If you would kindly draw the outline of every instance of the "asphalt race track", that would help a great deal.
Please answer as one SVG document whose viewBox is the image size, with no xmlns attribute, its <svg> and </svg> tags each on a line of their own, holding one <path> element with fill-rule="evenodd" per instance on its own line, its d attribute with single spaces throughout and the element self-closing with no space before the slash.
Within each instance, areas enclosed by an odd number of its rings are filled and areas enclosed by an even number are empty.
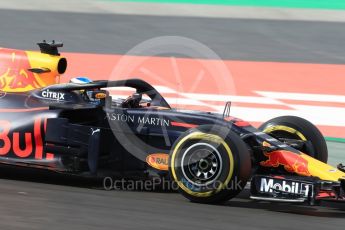
<svg viewBox="0 0 345 230">
<path fill-rule="evenodd" d="M 45 228 L 54 229 L 171 229 L 206 229 L 210 230 L 231 229 L 301 229 L 342 229 L 344 224 L 345 212 L 344 206 L 327 203 L 320 207 L 313 207 L 298 205 L 253 202 L 248 199 L 248 191 L 243 192 L 239 197 L 222 206 L 202 205 L 189 202 L 180 195 L 175 193 L 166 193 L 134 191 L 103 191 L 100 181 L 90 181 L 53 175 L 45 175 L 28 172 L 16 173 L 11 170 L 1 170 L 0 189 L 1 193 L 0 200 L 0 213 L 1 229 L 41 229 Z"/>
<path fill-rule="evenodd" d="M 16 172 L 10 169 L 0 169 L 0 229 L 83 229 L 206 229 L 210 230 L 231 229 L 343 229 L 345 224 L 345 205 L 325 203 L 320 207 L 260 202 L 254 202 L 248 199 L 248 191 L 244 191 L 239 197 L 222 206 L 201 205 L 189 202 L 180 195 L 174 193 L 114 191 L 104 191 L 100 181 L 87 181 L 75 178 L 24 171 Z M 123 54 L 139 42 L 156 36 L 177 35 L 193 38 L 209 46 L 224 59 L 278 61 L 322 63 L 345 63 L 345 46 L 341 45 L 345 38 L 345 23 L 255 20 L 237 19 L 220 19 L 121 15 L 9 10 L 0 10 L 1 31 L 0 42 L 2 46 L 27 49 L 35 49 L 34 42 L 44 39 L 56 39 L 65 41 L 65 51 L 96 53 L 112 53 Z M 344 146 L 332 144 L 331 151 L 344 151 Z M 228 38 L 228 42 L 224 42 L 224 37 Z"/>
<path fill-rule="evenodd" d="M 345 36 L 345 23 L 260 20 L 234 19 L 223 19 L 147 16 L 79 13 L 9 10 L 0 10 L 0 21 L 5 22 L 0 25 L 1 34 L 0 41 L 1 46 L 24 49 L 36 49 L 35 43 L 45 39 L 51 39 L 62 40 L 65 45 L 63 51 L 98 53 L 124 54 L 138 44 L 148 39 L 160 36 L 182 36 L 197 40 L 214 50 L 222 59 L 265 61 L 302 62 L 311 63 L 331 63 L 336 64 L 345 62 L 345 47 L 342 43 Z"/>
</svg>

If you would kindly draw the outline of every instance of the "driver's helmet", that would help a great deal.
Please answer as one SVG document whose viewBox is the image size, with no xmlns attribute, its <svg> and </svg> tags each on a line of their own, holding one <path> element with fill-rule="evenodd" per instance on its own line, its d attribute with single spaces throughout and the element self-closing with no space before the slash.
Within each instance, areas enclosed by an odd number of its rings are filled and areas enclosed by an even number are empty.
<svg viewBox="0 0 345 230">
<path fill-rule="evenodd" d="M 97 104 L 101 101 L 98 99 L 93 99 L 92 96 L 92 90 L 79 90 L 79 92 L 83 97 L 85 99 L 88 101 L 93 102 Z M 93 82 L 93 81 L 87 77 L 77 77 L 70 79 L 70 83 L 84 84 L 91 83 Z"/>
<path fill-rule="evenodd" d="M 85 84 L 93 82 L 92 80 L 87 77 L 75 77 L 74 79 L 73 77 L 70 81 L 70 83 L 74 83 Z"/>
</svg>

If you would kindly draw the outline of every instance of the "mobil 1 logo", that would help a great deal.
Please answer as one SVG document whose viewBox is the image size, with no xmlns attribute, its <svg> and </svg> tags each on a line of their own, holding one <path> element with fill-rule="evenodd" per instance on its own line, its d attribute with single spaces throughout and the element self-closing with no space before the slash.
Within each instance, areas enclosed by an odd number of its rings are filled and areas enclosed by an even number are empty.
<svg viewBox="0 0 345 230">
<path fill-rule="evenodd" d="M 269 194 L 275 196 L 279 196 L 279 194 L 287 194 L 296 195 L 301 197 L 308 198 L 313 192 L 313 184 L 306 182 L 296 181 L 285 179 L 287 180 L 267 177 L 261 177 L 257 182 L 258 192 L 263 193 Z"/>
</svg>

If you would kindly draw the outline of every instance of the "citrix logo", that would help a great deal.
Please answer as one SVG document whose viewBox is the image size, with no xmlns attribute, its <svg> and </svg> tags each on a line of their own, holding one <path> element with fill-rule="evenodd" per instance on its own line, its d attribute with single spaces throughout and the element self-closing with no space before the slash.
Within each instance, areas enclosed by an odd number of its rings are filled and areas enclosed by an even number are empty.
<svg viewBox="0 0 345 230">
<path fill-rule="evenodd" d="M 48 89 L 42 92 L 42 96 L 45 98 L 49 98 L 57 100 L 64 100 L 65 93 L 57 92 L 48 91 L 50 90 Z"/>
<path fill-rule="evenodd" d="M 302 194 L 306 197 L 308 197 L 310 190 L 312 185 L 296 182 L 289 182 L 285 181 L 279 182 L 275 182 L 274 179 L 269 179 L 263 178 L 261 179 L 260 192 L 272 193 L 275 189 L 275 191 L 279 191 L 284 192 L 295 194 Z"/>
</svg>

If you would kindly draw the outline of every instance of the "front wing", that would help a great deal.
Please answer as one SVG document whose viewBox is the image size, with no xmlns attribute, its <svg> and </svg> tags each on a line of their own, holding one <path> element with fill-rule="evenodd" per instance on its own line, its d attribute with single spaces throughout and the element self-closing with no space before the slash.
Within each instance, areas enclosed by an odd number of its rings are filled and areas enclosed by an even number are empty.
<svg viewBox="0 0 345 230">
<path fill-rule="evenodd" d="M 256 175 L 252 177 L 250 193 L 251 191 L 251 199 L 257 200 L 268 201 L 288 202 L 295 203 L 307 203 L 312 205 L 316 205 L 320 203 L 320 201 L 328 201 L 345 202 L 345 180 L 343 179 L 338 182 L 322 180 L 312 177 L 277 175 Z"/>
</svg>

